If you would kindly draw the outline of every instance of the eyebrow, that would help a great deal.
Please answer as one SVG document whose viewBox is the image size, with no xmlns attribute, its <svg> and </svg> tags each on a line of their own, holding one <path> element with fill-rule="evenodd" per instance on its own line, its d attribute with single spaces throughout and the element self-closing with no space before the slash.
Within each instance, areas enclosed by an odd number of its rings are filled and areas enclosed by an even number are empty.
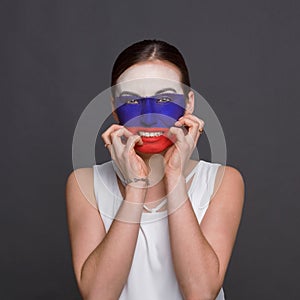
<svg viewBox="0 0 300 300">
<path fill-rule="evenodd" d="M 162 89 L 156 92 L 155 95 L 163 93 L 167 91 L 171 91 L 175 93 L 178 92 L 173 88 L 166 88 Z M 125 94 L 126 95 L 130 95 L 134 96 L 141 97 L 141 96 L 135 93 L 128 91 L 124 91 L 118 96 L 121 96 Z"/>
<path fill-rule="evenodd" d="M 155 95 L 163 93 L 167 91 L 173 91 L 174 93 L 178 92 L 173 88 L 165 88 L 161 90 L 160 90 L 155 93 Z"/>
<path fill-rule="evenodd" d="M 123 91 L 120 95 L 119 93 L 119 97 L 125 95 L 130 95 L 140 97 L 138 94 L 128 91 Z"/>
</svg>

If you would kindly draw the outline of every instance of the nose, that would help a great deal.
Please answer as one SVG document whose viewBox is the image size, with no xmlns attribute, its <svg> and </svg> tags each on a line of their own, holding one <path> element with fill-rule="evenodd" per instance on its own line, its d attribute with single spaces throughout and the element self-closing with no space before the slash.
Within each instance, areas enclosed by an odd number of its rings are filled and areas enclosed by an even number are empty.
<svg viewBox="0 0 300 300">
<path fill-rule="evenodd" d="M 151 98 L 144 98 L 142 102 L 142 109 L 141 114 L 142 112 L 141 118 L 141 122 L 143 126 L 150 127 L 157 123 L 157 120 L 154 107 L 155 103 L 155 99 Z"/>
</svg>

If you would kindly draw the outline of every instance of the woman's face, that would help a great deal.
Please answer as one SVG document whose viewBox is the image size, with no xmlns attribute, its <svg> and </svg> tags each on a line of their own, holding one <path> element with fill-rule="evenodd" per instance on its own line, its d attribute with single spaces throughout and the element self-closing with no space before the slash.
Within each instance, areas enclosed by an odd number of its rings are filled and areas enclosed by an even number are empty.
<svg viewBox="0 0 300 300">
<path fill-rule="evenodd" d="M 187 102 L 183 92 L 182 83 L 180 82 L 181 74 L 177 67 L 168 62 L 157 60 L 140 63 L 133 65 L 121 74 L 117 81 L 114 103 L 115 112 L 114 113 L 121 125 L 124 125 L 132 133 L 140 135 L 143 141 L 143 146 L 135 145 L 135 151 L 143 153 L 160 153 L 173 144 L 174 141 L 167 137 L 169 129 L 180 117 L 184 115 L 186 108 L 190 110 L 193 106 L 193 95 L 191 91 Z"/>
</svg>

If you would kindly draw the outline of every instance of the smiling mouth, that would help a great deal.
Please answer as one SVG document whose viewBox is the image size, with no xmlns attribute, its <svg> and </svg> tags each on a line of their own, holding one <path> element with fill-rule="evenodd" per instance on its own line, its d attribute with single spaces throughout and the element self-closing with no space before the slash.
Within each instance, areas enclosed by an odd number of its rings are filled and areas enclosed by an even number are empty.
<svg viewBox="0 0 300 300">
<path fill-rule="evenodd" d="M 148 142 L 152 141 L 153 142 L 164 136 L 166 137 L 167 134 L 169 130 L 169 128 L 163 127 L 154 127 L 150 128 L 142 127 L 127 127 L 130 132 L 132 133 L 140 136 Z"/>
<path fill-rule="evenodd" d="M 162 131 L 153 132 L 145 131 L 138 131 L 138 134 L 142 137 L 157 137 L 162 135 L 165 133 Z"/>
</svg>

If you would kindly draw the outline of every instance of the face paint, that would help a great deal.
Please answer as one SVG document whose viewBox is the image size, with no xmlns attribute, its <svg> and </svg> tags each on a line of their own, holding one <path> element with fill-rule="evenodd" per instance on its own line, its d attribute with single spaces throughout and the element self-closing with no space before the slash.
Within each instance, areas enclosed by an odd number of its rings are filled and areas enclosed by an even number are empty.
<svg viewBox="0 0 300 300">
<path fill-rule="evenodd" d="M 168 93 L 164 93 L 148 97 L 143 97 L 131 95 L 122 95 L 115 98 L 116 111 L 121 125 L 126 126 L 133 134 L 139 134 L 142 138 L 143 142 L 142 146 L 136 146 L 135 149 L 144 153 L 160 153 L 174 143 L 166 135 L 169 129 L 185 112 L 185 96 L 182 94 Z"/>
</svg>

